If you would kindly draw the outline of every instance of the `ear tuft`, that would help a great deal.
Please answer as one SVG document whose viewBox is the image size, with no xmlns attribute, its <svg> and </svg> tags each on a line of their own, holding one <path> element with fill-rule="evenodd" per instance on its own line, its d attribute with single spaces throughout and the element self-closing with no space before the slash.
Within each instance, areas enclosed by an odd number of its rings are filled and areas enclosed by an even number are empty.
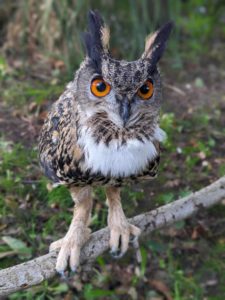
<svg viewBox="0 0 225 300">
<path fill-rule="evenodd" d="M 174 25 L 173 22 L 168 22 L 162 27 L 154 33 L 147 37 L 145 45 L 145 51 L 142 56 L 142 58 L 147 58 L 151 60 L 152 60 L 152 64 L 156 65 L 159 60 L 162 56 L 166 46 L 167 41 Z"/>
<path fill-rule="evenodd" d="M 96 65 L 98 68 L 101 60 L 101 56 L 103 53 L 108 51 L 109 35 L 109 31 L 105 25 L 103 20 L 98 11 L 94 10 L 94 11 L 90 10 L 88 14 L 88 31 L 83 34 L 83 37 L 86 50 L 88 57 L 92 59 Z"/>
<path fill-rule="evenodd" d="M 108 52 L 109 46 L 110 35 L 110 31 L 108 27 L 104 25 L 104 27 L 102 27 L 101 32 L 101 38 L 103 47 L 105 52 Z"/>
</svg>

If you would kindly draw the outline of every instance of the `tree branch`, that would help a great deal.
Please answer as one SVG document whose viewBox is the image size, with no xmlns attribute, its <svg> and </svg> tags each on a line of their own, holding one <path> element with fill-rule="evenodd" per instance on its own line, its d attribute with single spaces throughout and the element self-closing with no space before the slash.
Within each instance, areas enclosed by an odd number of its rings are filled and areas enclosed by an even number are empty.
<svg viewBox="0 0 225 300">
<path fill-rule="evenodd" d="M 158 208 L 152 211 L 141 214 L 130 219 L 129 221 L 140 228 L 142 231 L 142 235 L 147 235 L 153 230 L 167 226 L 177 221 L 182 220 L 190 216 L 204 208 L 210 207 L 225 198 L 225 176 L 210 185 L 188 196 Z M 5 269 L 0 271 L 0 296 L 5 296 L 11 293 L 39 284 L 43 281 L 52 277 L 56 274 L 54 269 L 56 261 L 57 253 L 55 251 L 21 264 Z M 81 256 L 81 264 L 91 261 L 108 249 L 109 235 L 109 228 L 104 228 L 92 234 L 90 239 L 83 248 Z"/>
</svg>

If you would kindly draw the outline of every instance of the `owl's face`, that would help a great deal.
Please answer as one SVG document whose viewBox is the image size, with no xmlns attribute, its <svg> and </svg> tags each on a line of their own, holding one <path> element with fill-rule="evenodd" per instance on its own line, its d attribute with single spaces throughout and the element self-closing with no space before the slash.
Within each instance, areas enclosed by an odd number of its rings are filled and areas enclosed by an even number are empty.
<svg viewBox="0 0 225 300">
<path fill-rule="evenodd" d="M 159 73 L 157 69 L 157 63 L 165 47 L 165 43 L 171 30 L 171 24 L 168 24 L 154 34 L 150 36 L 146 42 L 145 51 L 140 59 L 136 61 L 130 62 L 115 60 L 110 56 L 108 48 L 109 34 L 100 17 L 97 13 L 91 12 L 89 18 L 89 31 L 85 36 L 87 55 L 85 60 L 76 74 L 75 80 L 77 95 L 77 103 L 82 117 L 83 123 L 87 124 L 91 128 L 98 138 L 107 140 L 118 138 L 122 135 L 126 134 L 128 138 L 136 138 L 140 140 L 144 138 L 151 138 L 157 125 L 159 114 L 161 95 L 161 82 Z M 102 136 L 99 132 L 103 132 Z"/>
</svg>

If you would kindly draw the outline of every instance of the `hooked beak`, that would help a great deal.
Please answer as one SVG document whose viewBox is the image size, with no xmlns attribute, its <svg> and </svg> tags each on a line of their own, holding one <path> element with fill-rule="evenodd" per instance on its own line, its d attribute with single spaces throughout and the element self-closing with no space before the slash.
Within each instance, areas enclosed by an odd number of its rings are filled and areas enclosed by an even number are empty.
<svg viewBox="0 0 225 300">
<path fill-rule="evenodd" d="M 120 100 L 120 115 L 124 123 L 124 125 L 126 124 L 130 116 L 130 104 L 129 100 L 125 97 L 121 102 Z"/>
</svg>

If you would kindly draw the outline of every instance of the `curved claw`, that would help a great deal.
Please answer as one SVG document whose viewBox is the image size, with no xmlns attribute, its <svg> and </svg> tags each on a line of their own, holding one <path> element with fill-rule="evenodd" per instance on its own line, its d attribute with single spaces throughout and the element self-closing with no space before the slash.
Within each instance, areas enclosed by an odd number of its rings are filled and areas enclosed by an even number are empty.
<svg viewBox="0 0 225 300">
<path fill-rule="evenodd" d="M 57 272 L 60 276 L 61 279 L 66 280 L 67 278 L 67 276 L 66 276 L 64 271 L 57 271 Z"/>
<path fill-rule="evenodd" d="M 138 240 L 138 236 L 131 235 L 129 239 L 129 243 L 133 244 Z"/>
<path fill-rule="evenodd" d="M 121 258 L 126 252 L 129 246 L 129 241 L 132 240 L 132 242 L 134 248 L 138 248 L 138 237 L 140 234 L 141 230 L 133 225 L 126 223 L 128 224 L 124 227 L 117 227 L 115 226 L 111 227 L 110 236 L 110 245 L 111 249 L 110 254 L 115 258 Z M 131 239 L 131 235 L 132 236 L 134 237 Z"/>
<path fill-rule="evenodd" d="M 57 272 L 62 280 L 67 282 L 77 274 L 77 268 L 75 267 L 70 269 L 72 270 L 67 272 L 63 271 L 57 271 Z"/>
<path fill-rule="evenodd" d="M 111 256 L 116 259 L 122 258 L 121 257 L 125 254 L 123 253 L 122 253 L 120 249 L 111 249 L 110 252 Z"/>
<path fill-rule="evenodd" d="M 79 264 L 80 253 L 81 249 L 86 241 L 87 241 L 90 235 L 90 229 L 84 226 L 75 226 L 70 229 L 69 230 L 65 237 L 57 241 L 52 243 L 50 247 L 50 250 L 60 249 L 60 250 L 57 257 L 56 265 L 55 269 L 64 280 L 66 277 L 64 272 L 67 268 L 68 264 L 73 273 L 75 273 Z"/>
</svg>

